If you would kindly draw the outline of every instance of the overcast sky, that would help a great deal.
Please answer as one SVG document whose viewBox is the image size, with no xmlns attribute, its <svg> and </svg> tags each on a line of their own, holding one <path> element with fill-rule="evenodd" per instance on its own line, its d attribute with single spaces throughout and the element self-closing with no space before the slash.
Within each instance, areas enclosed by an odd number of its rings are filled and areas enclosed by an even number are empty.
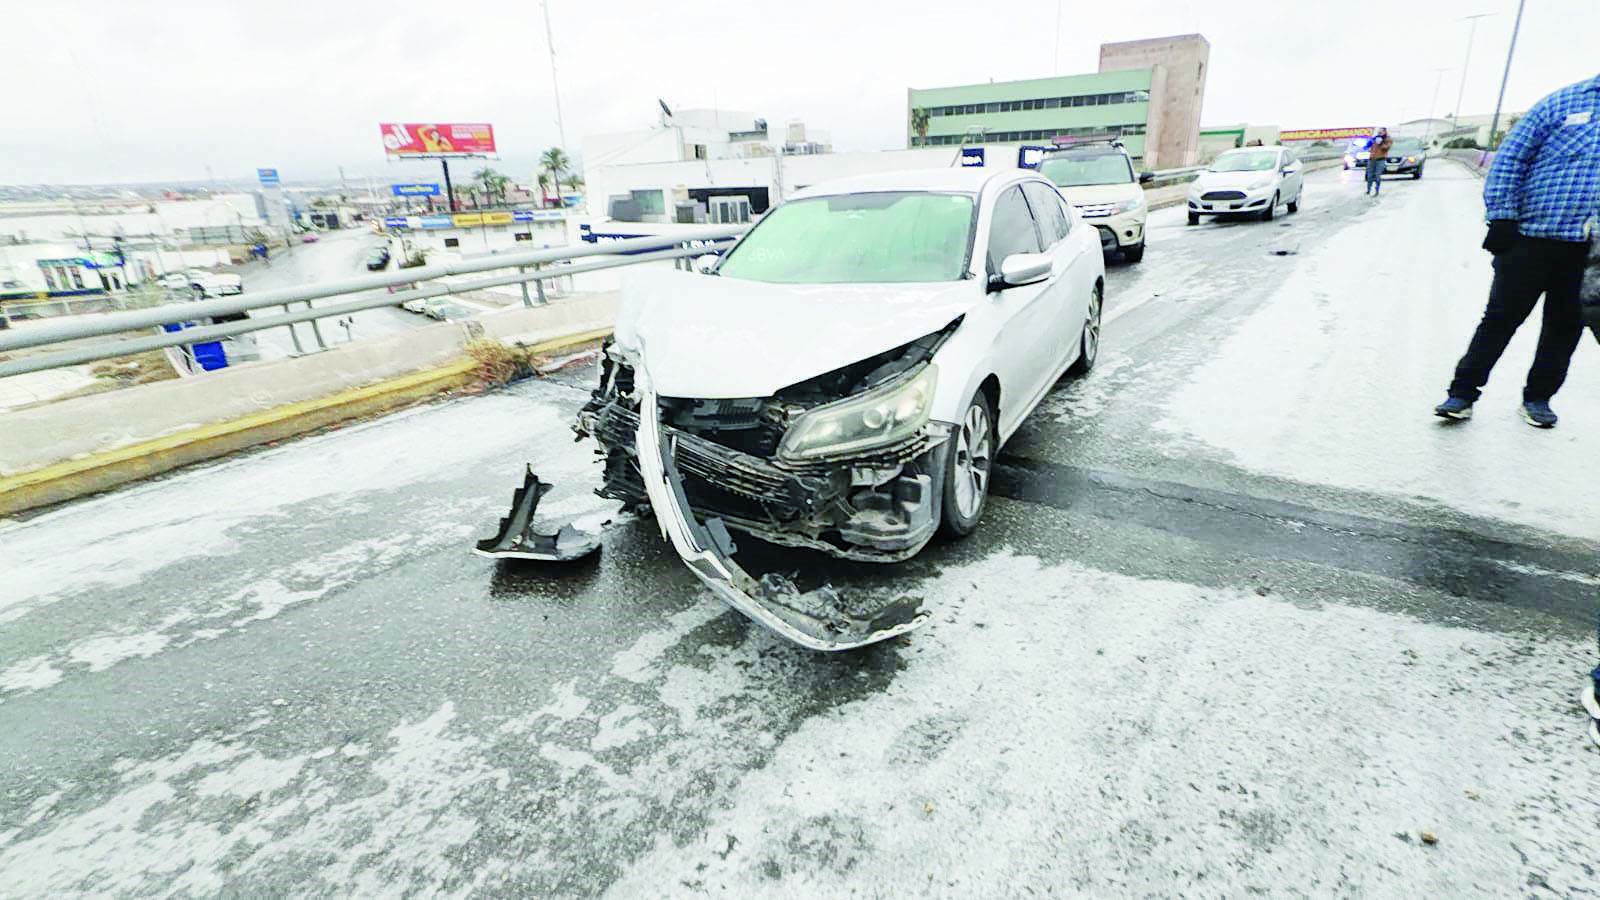
<svg viewBox="0 0 1600 900">
<path fill-rule="evenodd" d="M 1055 3 L 969 0 L 753 0 L 707 3 L 648 0 L 549 0 L 569 152 L 576 154 L 583 134 L 653 125 L 658 95 L 677 108 L 718 107 L 753 111 L 777 125 L 793 117 L 830 132 L 837 150 L 903 147 L 906 88 L 1094 71 L 1101 42 L 1199 31 L 1212 43 L 1212 63 L 1204 110 L 1206 124 L 1249 122 L 1297 128 L 1392 122 L 1428 115 L 1439 67 L 1447 67 L 1434 112 L 1444 114 L 1454 108 L 1467 41 L 1466 12 L 1496 13 L 1480 23 L 1466 82 L 1462 114 L 1492 111 L 1515 11 L 1516 0 L 1197 2 L 1190 0 L 1062 0 L 1058 58 Z M 277 166 L 286 180 L 327 177 L 342 164 L 352 176 L 406 177 L 435 171 L 384 163 L 378 121 L 492 121 L 509 175 L 526 180 L 538 151 L 558 141 L 544 22 L 535 0 L 252 2 L 0 0 L 0 30 L 8 35 L 0 65 L 0 183 L 139 181 L 251 175 L 256 166 Z M 1600 0 L 1531 0 L 1505 102 L 1519 110 L 1554 88 L 1600 73 Z"/>
</svg>

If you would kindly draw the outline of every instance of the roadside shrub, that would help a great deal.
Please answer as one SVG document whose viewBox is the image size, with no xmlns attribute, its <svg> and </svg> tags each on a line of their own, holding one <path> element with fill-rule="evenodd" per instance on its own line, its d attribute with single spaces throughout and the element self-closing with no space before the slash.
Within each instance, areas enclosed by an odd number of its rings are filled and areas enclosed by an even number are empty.
<svg viewBox="0 0 1600 900">
<path fill-rule="evenodd" d="M 479 381 L 487 385 L 497 385 L 507 383 L 519 375 L 519 368 L 526 363 L 519 359 L 516 353 L 499 342 L 491 339 L 475 339 L 465 345 L 466 353 L 476 362 L 476 376 Z"/>
</svg>

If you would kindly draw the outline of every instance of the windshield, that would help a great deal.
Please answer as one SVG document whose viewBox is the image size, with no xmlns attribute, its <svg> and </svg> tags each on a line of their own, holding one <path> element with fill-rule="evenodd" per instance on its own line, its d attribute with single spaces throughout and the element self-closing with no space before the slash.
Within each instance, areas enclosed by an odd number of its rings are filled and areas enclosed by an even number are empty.
<svg viewBox="0 0 1600 900">
<path fill-rule="evenodd" d="M 1079 156 L 1060 156 L 1047 158 L 1039 165 L 1039 172 L 1061 187 L 1121 184 L 1132 183 L 1134 179 L 1132 169 L 1127 157 L 1121 154 L 1100 154 Z"/>
<path fill-rule="evenodd" d="M 1412 139 L 1403 139 L 1395 142 L 1390 151 L 1392 155 L 1413 155 L 1419 153 L 1423 149 L 1423 145 L 1420 140 Z"/>
<path fill-rule="evenodd" d="M 1275 167 L 1278 156 L 1276 150 L 1268 151 L 1255 150 L 1257 151 L 1235 151 L 1222 154 L 1211 164 L 1211 171 L 1225 172 L 1269 171 Z"/>
<path fill-rule="evenodd" d="M 958 281 L 963 275 L 971 241 L 973 202 L 971 195 L 922 192 L 881 192 L 811 198 L 789 202 L 774 209 L 730 252 L 716 270 L 722 276 L 774 283 L 885 283 Z"/>
</svg>

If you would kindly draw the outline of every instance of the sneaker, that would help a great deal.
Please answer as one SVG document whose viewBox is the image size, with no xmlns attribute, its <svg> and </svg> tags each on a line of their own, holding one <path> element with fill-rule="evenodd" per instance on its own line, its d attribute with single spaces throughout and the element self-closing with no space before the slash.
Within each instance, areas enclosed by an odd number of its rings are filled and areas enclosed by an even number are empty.
<svg viewBox="0 0 1600 900">
<path fill-rule="evenodd" d="M 1531 425 L 1538 428 L 1547 429 L 1555 427 L 1558 421 L 1558 417 L 1546 401 L 1524 401 L 1522 408 L 1523 418 Z"/>
<path fill-rule="evenodd" d="M 1473 413 L 1473 403 L 1461 398 L 1451 397 L 1434 408 L 1434 415 L 1443 418 L 1457 420 L 1467 420 L 1471 418 Z"/>
</svg>

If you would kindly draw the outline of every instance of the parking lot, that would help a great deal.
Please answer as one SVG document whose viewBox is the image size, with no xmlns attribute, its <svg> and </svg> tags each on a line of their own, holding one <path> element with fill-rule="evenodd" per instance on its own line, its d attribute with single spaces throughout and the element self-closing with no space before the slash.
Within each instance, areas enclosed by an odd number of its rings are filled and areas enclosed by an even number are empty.
<svg viewBox="0 0 1600 900">
<path fill-rule="evenodd" d="M 1270 222 L 1185 223 L 1182 207 L 1152 213 L 1144 262 L 1109 265 L 1103 352 L 1093 374 L 1059 384 L 1001 454 L 982 528 L 894 567 L 843 564 L 798 551 L 755 551 L 772 570 L 818 570 L 843 588 L 921 596 L 933 620 L 907 637 L 846 654 L 820 655 L 789 645 L 713 600 L 645 521 L 617 526 L 597 558 L 566 567 L 497 564 L 470 555 L 472 540 L 491 534 L 527 462 L 555 485 L 546 513 L 591 509 L 597 464 L 568 428 L 594 377 L 578 370 L 233 457 L 0 526 L 11 569 L 0 599 L 0 881 L 0 895 L 245 893 L 791 894 L 1484 893 L 1593 890 L 1600 804 L 1577 691 L 1593 660 L 1593 609 L 1600 576 L 1600 486 L 1591 475 L 1600 419 L 1575 399 L 1600 395 L 1600 347 L 1580 347 L 1553 432 L 1528 429 L 1516 411 L 1535 331 L 1519 334 L 1469 425 L 1446 426 L 1429 415 L 1481 310 L 1490 275 L 1475 175 L 1441 159 L 1421 181 L 1394 181 L 1376 202 L 1362 195 L 1360 171 L 1309 175 L 1303 209 Z"/>
</svg>

